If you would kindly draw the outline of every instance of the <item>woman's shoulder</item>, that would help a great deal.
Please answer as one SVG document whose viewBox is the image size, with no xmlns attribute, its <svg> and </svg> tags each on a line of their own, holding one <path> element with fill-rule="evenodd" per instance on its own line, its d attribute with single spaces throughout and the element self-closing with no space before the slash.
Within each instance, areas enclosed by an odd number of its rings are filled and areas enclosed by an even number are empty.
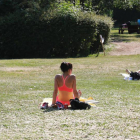
<svg viewBox="0 0 140 140">
<path fill-rule="evenodd" d="M 69 76 L 73 76 L 76 77 L 74 76 L 76 75 L 72 74 Z"/>
<path fill-rule="evenodd" d="M 75 79 L 77 77 L 73 74 L 71 74 L 70 77 Z"/>
<path fill-rule="evenodd" d="M 59 78 L 63 76 L 61 74 L 57 74 L 55 77 L 55 78 Z"/>
</svg>

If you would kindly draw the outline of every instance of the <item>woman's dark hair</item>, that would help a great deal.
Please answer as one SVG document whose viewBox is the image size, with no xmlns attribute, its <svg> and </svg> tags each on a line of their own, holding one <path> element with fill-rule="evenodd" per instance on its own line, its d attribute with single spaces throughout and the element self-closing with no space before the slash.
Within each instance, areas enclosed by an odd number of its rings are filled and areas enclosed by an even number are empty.
<svg viewBox="0 0 140 140">
<path fill-rule="evenodd" d="M 72 69 L 72 64 L 71 63 L 63 62 L 62 62 L 60 66 L 60 70 L 61 68 L 62 72 L 66 72 L 70 69 Z"/>
</svg>

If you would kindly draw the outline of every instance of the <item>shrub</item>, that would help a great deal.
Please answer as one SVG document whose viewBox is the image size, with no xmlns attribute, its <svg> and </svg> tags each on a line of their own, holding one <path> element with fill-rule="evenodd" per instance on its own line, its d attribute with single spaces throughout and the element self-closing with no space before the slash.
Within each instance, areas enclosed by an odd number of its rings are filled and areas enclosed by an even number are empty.
<svg viewBox="0 0 140 140">
<path fill-rule="evenodd" d="M 0 24 L 0 43 L 1 41 L 0 48 L 0 57 L 3 58 L 11 58 L 34 57 L 38 57 L 40 54 L 40 45 L 42 45 L 41 38 L 41 33 L 44 32 L 44 26 L 39 26 L 40 23 L 43 24 L 39 19 L 36 15 L 28 15 L 23 12 L 24 13 L 20 13 L 16 12 L 17 13 L 12 14 L 9 16 L 4 18 Z M 45 35 L 44 33 L 43 35 Z"/>
<path fill-rule="evenodd" d="M 72 9 L 59 9 L 61 10 L 54 11 L 53 14 L 53 18 L 50 19 L 49 22 L 53 30 L 50 35 L 52 39 L 55 39 L 55 41 L 53 44 L 53 54 L 56 54 L 57 57 L 74 57 L 78 55 L 81 56 L 86 56 L 90 53 L 89 50 L 91 42 L 93 39 L 95 35 L 96 31 L 96 25 L 95 21 L 90 18 L 89 14 L 86 15 L 88 16 L 83 16 L 82 12 L 73 12 L 78 9 L 76 9 L 70 10 Z M 70 7 L 66 7 L 64 8 L 68 8 Z"/>
<path fill-rule="evenodd" d="M 101 34 L 104 39 L 104 44 L 107 44 L 110 36 L 110 31 L 113 25 L 113 20 L 112 22 L 111 18 L 103 16 L 98 16 L 100 15 L 94 17 L 95 22 L 96 20 L 97 25 L 96 30 L 97 28 L 96 32 L 97 30 L 96 39 L 92 42 L 91 49 L 92 47 L 92 52 L 101 51 L 102 51 L 102 49 L 100 41 L 100 36 Z"/>
<path fill-rule="evenodd" d="M 40 10 L 29 11 L 25 10 L 21 12 L 15 12 L 9 15 L 2 18 L 0 22 L 0 58 L 33 58 L 37 57 L 41 58 L 54 57 L 67 57 L 86 56 L 90 54 L 90 47 L 94 50 L 98 48 L 100 43 L 99 40 L 99 34 L 102 34 L 105 38 L 105 42 L 107 42 L 112 22 L 110 18 L 105 18 L 98 16 L 93 13 L 87 12 L 81 12 L 80 7 L 75 7 L 71 4 L 63 3 L 59 5 L 58 4 L 56 9 L 50 9 L 42 14 Z"/>
</svg>

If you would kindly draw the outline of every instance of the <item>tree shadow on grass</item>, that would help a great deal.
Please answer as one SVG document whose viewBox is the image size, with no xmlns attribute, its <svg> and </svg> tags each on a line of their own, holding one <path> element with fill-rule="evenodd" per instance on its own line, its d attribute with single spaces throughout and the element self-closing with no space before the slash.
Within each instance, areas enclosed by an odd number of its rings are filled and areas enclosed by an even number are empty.
<svg viewBox="0 0 140 140">
<path fill-rule="evenodd" d="M 137 38 L 140 38 L 140 34 L 138 34 L 134 36 Z"/>
<path fill-rule="evenodd" d="M 136 38 L 140 38 L 140 34 L 129 34 L 125 33 L 127 34 L 112 34 L 111 37 L 111 41 L 114 42 L 127 42 L 136 41 Z"/>
<path fill-rule="evenodd" d="M 121 37 L 117 35 L 113 35 L 115 36 L 111 37 L 111 42 L 130 42 L 132 40 L 130 39 L 129 39 L 126 37 L 125 36 Z"/>
</svg>

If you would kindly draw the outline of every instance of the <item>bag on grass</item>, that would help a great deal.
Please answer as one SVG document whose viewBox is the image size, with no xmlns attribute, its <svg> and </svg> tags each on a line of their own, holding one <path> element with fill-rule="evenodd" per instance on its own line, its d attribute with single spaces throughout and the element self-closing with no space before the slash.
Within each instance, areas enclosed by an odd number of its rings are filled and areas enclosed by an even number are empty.
<svg viewBox="0 0 140 140">
<path fill-rule="evenodd" d="M 64 108 L 64 106 L 61 102 L 57 101 L 56 103 L 58 110 L 63 110 Z"/>
<path fill-rule="evenodd" d="M 76 99 L 70 99 L 71 108 L 75 110 L 76 109 L 90 109 L 91 108 L 91 104 L 90 106 L 89 104 L 84 102 L 80 102 L 78 98 L 74 98 Z"/>
</svg>

